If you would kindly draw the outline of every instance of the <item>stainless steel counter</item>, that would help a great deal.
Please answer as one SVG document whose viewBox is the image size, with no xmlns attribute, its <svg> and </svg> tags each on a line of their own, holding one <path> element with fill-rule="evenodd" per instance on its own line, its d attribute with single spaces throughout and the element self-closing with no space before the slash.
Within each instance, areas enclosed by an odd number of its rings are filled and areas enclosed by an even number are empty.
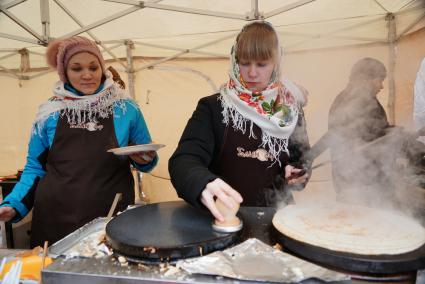
<svg viewBox="0 0 425 284">
<path fill-rule="evenodd" d="M 57 283 L 66 284 L 85 283 L 90 284 L 131 283 L 187 283 L 214 283 L 235 284 L 266 283 L 264 282 L 235 280 L 218 276 L 212 276 L 197 274 L 189 274 L 184 271 L 180 270 L 174 273 L 166 268 L 161 268 L 157 265 L 140 267 L 136 265 L 122 267 L 117 261 L 113 261 L 107 258 L 101 259 L 70 259 L 66 260 L 62 259 L 58 260 L 43 270 L 43 284 L 50 284 Z M 420 271 L 416 280 L 416 284 L 425 284 L 425 271 Z M 326 283 L 318 279 L 307 279 L 301 283 Z M 341 281 L 340 284 L 359 283 L 356 281 Z"/>
<path fill-rule="evenodd" d="M 157 265 L 144 265 L 130 264 L 124 267 L 116 260 L 111 259 L 111 257 L 105 257 L 100 259 L 90 258 L 56 259 L 54 263 L 45 268 L 42 272 L 43 283 L 48 284 L 59 283 L 63 284 L 86 283 L 94 284 L 101 283 L 186 283 L 223 283 L 227 284 L 246 283 L 266 283 L 262 282 L 235 280 L 218 276 L 214 276 L 195 274 L 190 274 L 181 270 L 176 271 L 175 267 L 169 268 Z M 270 234 L 271 220 L 275 210 L 271 208 L 244 207 L 239 211 L 244 220 L 245 232 L 244 239 L 251 238 L 256 238 L 268 244 L 273 244 L 275 243 Z M 425 284 L 425 274 L 423 271 L 418 274 L 417 284 Z M 0 258 L 11 254 L 11 250 L 0 250 Z M 323 283 L 323 281 L 316 279 L 308 279 L 302 283 Z M 346 284 L 352 281 L 345 281 Z"/>
<path fill-rule="evenodd" d="M 56 283 L 67 284 L 81 283 L 94 284 L 119 283 L 227 283 L 231 284 L 241 283 L 241 281 L 221 277 L 202 275 L 191 275 L 181 270 L 170 275 L 169 274 L 171 270 L 167 270 L 167 268 L 162 269 L 157 265 L 140 267 L 137 265 L 131 265 L 123 267 L 116 261 L 112 261 L 107 257 L 102 259 L 73 259 L 56 261 L 43 271 L 43 283 L 46 284 Z M 244 281 L 242 283 L 258 283 L 260 282 Z"/>
</svg>

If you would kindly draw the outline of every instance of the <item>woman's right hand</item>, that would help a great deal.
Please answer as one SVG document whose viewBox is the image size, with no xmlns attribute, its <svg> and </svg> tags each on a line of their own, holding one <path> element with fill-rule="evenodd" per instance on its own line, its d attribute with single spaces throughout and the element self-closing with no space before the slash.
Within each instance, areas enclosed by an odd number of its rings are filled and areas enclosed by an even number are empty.
<svg viewBox="0 0 425 284">
<path fill-rule="evenodd" d="M 145 165 L 150 163 L 154 159 L 157 154 L 156 151 L 144 151 L 140 152 L 129 155 L 132 160 L 141 165 Z"/>
<path fill-rule="evenodd" d="M 16 216 L 16 212 L 15 209 L 9 206 L 3 206 L 5 207 L 0 207 L 0 221 L 8 222 L 9 221 L 14 217 Z"/>
<path fill-rule="evenodd" d="M 209 210 L 216 219 L 222 222 L 224 221 L 224 218 L 217 208 L 215 204 L 215 197 L 223 202 L 229 209 L 232 208 L 234 203 L 241 203 L 243 200 L 241 195 L 229 185 L 221 179 L 218 178 L 213 181 L 207 184 L 205 188 L 201 194 L 201 201 Z"/>
</svg>

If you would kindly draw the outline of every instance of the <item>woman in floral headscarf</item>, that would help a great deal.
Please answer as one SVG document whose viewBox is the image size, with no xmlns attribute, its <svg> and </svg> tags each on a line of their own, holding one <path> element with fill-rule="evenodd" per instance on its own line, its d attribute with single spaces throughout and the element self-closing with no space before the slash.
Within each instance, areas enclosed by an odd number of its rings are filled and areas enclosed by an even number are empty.
<svg viewBox="0 0 425 284">
<path fill-rule="evenodd" d="M 245 26 L 239 34 L 231 52 L 229 81 L 221 87 L 220 93 L 201 99 L 186 127 L 175 152 L 169 162 L 169 170 L 172 182 L 180 196 L 188 202 L 196 206 L 206 206 L 217 220 L 223 221 L 223 217 L 215 206 L 214 200 L 218 198 L 230 208 L 236 202 L 248 206 L 269 206 L 274 181 L 284 179 L 287 184 L 305 184 L 309 174 L 299 174 L 302 170 L 301 156 L 309 147 L 301 105 L 305 104 L 304 92 L 288 80 L 281 80 L 280 65 L 282 55 L 277 34 L 272 26 L 265 22 L 254 22 Z"/>
</svg>

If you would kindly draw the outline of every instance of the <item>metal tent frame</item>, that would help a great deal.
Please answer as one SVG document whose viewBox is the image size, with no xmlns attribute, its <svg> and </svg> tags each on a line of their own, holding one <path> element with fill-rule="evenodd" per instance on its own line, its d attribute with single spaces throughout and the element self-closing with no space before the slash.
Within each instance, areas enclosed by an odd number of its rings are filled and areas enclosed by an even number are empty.
<svg viewBox="0 0 425 284">
<path fill-rule="evenodd" d="M 296 0 L 266 12 L 260 11 L 259 6 L 260 0 L 250 0 L 250 10 L 242 13 L 235 13 L 223 12 L 172 5 L 161 4 L 161 0 L 144 1 L 130 0 L 102 0 L 106 2 L 112 2 L 122 4 L 128 7 L 113 14 L 89 24 L 85 24 L 60 0 L 38 0 L 40 9 L 41 33 L 37 32 L 27 23 L 9 10 L 29 0 L 14 0 L 4 4 L 0 4 L 0 16 L 2 13 L 30 35 L 26 37 L 0 32 L 0 38 L 12 40 L 32 45 L 45 46 L 53 39 L 51 36 L 50 3 L 55 3 L 71 20 L 77 24 L 80 28 L 62 35 L 58 38 L 63 38 L 86 33 L 101 46 L 102 50 L 121 66 L 127 74 L 130 96 L 135 97 L 134 83 L 137 72 L 147 69 L 159 68 L 157 66 L 171 60 L 190 54 L 213 57 L 226 57 L 226 54 L 205 51 L 201 49 L 235 37 L 236 31 L 205 43 L 187 48 L 182 48 L 146 42 L 137 39 L 109 40 L 103 41 L 91 30 L 143 9 L 152 9 L 160 11 L 170 11 L 176 13 L 194 14 L 223 19 L 237 20 L 243 23 L 255 20 L 268 20 L 275 16 L 319 2 L 324 0 Z M 395 121 L 394 108 L 395 94 L 394 71 L 396 60 L 396 45 L 399 40 L 410 32 L 425 19 L 425 3 L 421 0 L 408 0 L 395 14 L 385 7 L 382 0 L 362 0 L 365 2 L 374 3 L 379 6 L 382 13 L 378 14 L 375 18 L 341 28 L 336 28 L 331 31 L 309 33 L 285 32 L 303 38 L 285 47 L 289 51 L 294 50 L 307 41 L 313 41 L 325 38 L 335 38 L 351 40 L 365 44 L 377 43 L 388 45 L 389 51 L 388 67 L 389 71 L 389 98 L 388 102 L 390 123 Z M 0 48 L 0 53 L 7 53 L 0 57 L 0 75 L 10 76 L 19 80 L 30 80 L 50 72 L 50 70 L 44 70 L 30 73 L 22 64 L 31 56 L 44 56 L 43 53 L 24 48 Z M 164 57 L 135 69 L 133 51 L 135 46 L 148 46 L 152 48 L 163 49 L 176 52 L 170 56 Z M 387 34 L 382 38 L 342 35 L 347 30 L 366 26 L 383 19 L 387 22 Z M 397 18 L 412 11 L 421 12 L 397 34 Z M 21 68 L 14 69 L 4 66 L 1 62 L 13 56 L 21 56 Z M 196 70 L 180 68 L 180 71 L 191 72 L 207 80 L 212 88 L 216 88 L 209 77 Z M 126 62 L 112 51 L 119 47 L 126 47 Z M 170 70 L 174 68 L 169 66 L 161 69 Z"/>
</svg>

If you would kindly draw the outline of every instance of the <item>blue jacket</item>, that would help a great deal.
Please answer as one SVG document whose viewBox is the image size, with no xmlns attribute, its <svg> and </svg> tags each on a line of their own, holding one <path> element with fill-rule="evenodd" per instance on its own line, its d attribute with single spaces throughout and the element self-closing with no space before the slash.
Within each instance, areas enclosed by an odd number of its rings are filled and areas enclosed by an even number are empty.
<svg viewBox="0 0 425 284">
<path fill-rule="evenodd" d="M 60 114 L 57 112 L 50 116 L 39 131 L 33 131 L 30 139 L 26 164 L 20 180 L 16 185 L 11 193 L 6 197 L 1 206 L 12 206 L 18 213 L 12 221 L 17 222 L 27 215 L 31 208 L 33 203 L 33 199 L 30 195 L 32 188 L 37 186 L 39 180 L 46 174 L 45 165 L 47 160 L 45 156 L 48 151 L 51 147 L 54 140 L 56 129 Z M 130 100 L 124 100 L 126 106 L 124 110 L 115 103 L 114 109 L 114 115 L 113 119 L 116 137 L 119 147 L 128 146 L 130 141 L 133 144 L 145 144 L 151 142 L 151 137 L 142 114 L 140 110 L 136 104 Z M 130 159 L 132 165 L 142 172 L 148 172 L 158 163 L 158 155 L 152 162 L 146 165 L 139 165 Z M 34 125 L 34 129 L 38 129 L 36 125 Z"/>
</svg>

